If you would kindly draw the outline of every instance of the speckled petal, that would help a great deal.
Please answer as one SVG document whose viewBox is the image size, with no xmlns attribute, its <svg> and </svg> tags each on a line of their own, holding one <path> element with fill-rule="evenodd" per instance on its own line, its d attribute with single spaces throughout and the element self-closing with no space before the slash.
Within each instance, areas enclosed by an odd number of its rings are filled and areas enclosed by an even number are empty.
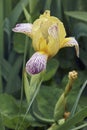
<svg viewBox="0 0 87 130">
<path fill-rule="evenodd" d="M 79 45 L 77 41 L 76 41 L 74 37 L 68 37 L 70 38 L 65 38 L 65 39 L 61 45 L 61 48 L 66 47 L 71 47 L 75 46 L 76 53 L 79 58 Z"/>
<path fill-rule="evenodd" d="M 50 26 L 48 30 L 48 34 L 52 36 L 52 37 L 56 39 L 57 37 L 58 39 L 58 25 L 56 24 L 54 24 Z"/>
<path fill-rule="evenodd" d="M 48 56 L 46 54 L 38 52 L 37 52 L 33 54 L 31 58 L 27 61 L 26 66 L 26 72 L 31 75 L 37 74 L 46 69 L 47 60 Z"/>
<path fill-rule="evenodd" d="M 21 24 L 17 24 L 16 27 L 13 28 L 12 31 L 26 34 L 26 35 L 30 36 L 32 32 L 32 24 L 30 23 L 19 23 Z"/>
</svg>

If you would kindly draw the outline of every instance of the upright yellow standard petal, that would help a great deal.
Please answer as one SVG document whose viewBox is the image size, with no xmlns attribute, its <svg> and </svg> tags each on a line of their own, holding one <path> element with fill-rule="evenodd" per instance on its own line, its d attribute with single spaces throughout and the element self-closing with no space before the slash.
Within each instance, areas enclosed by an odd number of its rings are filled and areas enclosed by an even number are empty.
<svg viewBox="0 0 87 130">
<path fill-rule="evenodd" d="M 65 29 L 62 22 L 57 18 L 52 16 L 50 16 L 50 12 L 49 11 L 45 11 L 45 13 L 44 14 L 40 16 L 40 18 L 36 20 L 33 24 L 32 32 L 33 38 L 32 36 L 33 43 L 32 41 L 34 49 L 37 51 L 43 51 L 47 53 L 49 57 L 50 55 L 51 57 L 55 55 L 58 51 L 60 49 L 60 45 L 61 43 L 64 39 L 66 35 Z"/>
</svg>

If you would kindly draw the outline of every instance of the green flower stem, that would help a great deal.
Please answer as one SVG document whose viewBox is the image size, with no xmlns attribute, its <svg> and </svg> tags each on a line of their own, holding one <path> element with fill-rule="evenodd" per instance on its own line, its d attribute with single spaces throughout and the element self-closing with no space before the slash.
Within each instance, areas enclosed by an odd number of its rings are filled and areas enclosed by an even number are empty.
<svg viewBox="0 0 87 130">
<path fill-rule="evenodd" d="M 72 88 L 73 82 L 74 80 L 73 79 L 69 79 L 69 80 L 65 88 L 64 95 L 66 97 Z"/>
<path fill-rule="evenodd" d="M 67 97 L 67 93 L 68 94 L 72 87 L 73 80 L 71 79 L 70 78 L 66 86 L 64 91 L 58 100 L 55 107 L 54 112 L 54 117 L 55 121 L 59 122 L 57 121 L 62 118 L 63 118 L 64 113 L 66 104 Z"/>
<path fill-rule="evenodd" d="M 36 97 L 41 85 L 42 81 L 43 78 L 41 77 L 43 77 L 42 74 L 42 73 L 37 74 L 39 75 L 35 75 L 31 77 L 30 84 L 27 84 L 29 83 L 25 81 L 29 81 L 24 79 L 24 85 L 25 93 L 27 98 L 28 106 L 27 110 L 23 119 L 21 122 L 21 123 L 18 128 L 18 130 L 19 130 L 24 122 L 25 119 L 27 114 L 28 114 L 33 102 Z M 26 85 L 28 85 L 27 88 L 28 93 L 26 93 Z"/>
<path fill-rule="evenodd" d="M 23 81 L 24 83 L 23 77 L 24 79 L 23 75 L 24 77 L 24 71 L 26 58 L 28 45 L 28 37 L 26 35 L 25 44 L 25 48 L 24 52 L 23 63 L 22 76 L 22 83 L 21 92 L 20 103 L 19 116 L 21 114 L 21 110 L 23 97 L 23 83 L 24 85 Z M 18 130 L 19 123 L 19 119 L 18 122 L 15 128 L 15 130 Z"/>
<path fill-rule="evenodd" d="M 64 92 L 60 97 L 56 104 L 54 111 L 54 118 L 57 123 L 59 120 L 59 119 L 63 118 L 64 112 L 65 110 L 66 100 Z"/>
<path fill-rule="evenodd" d="M 28 41 L 28 37 L 26 37 L 25 42 L 25 47 L 23 60 L 23 65 L 22 78 L 22 83 L 21 92 L 21 96 L 20 109 L 22 105 L 23 93 L 23 76 L 25 65 L 26 57 L 27 53 Z"/>
<path fill-rule="evenodd" d="M 59 119 L 63 118 L 63 117 L 65 110 L 66 103 L 67 99 L 67 96 L 70 91 L 72 88 L 73 83 L 74 81 L 77 77 L 77 72 L 75 71 L 69 72 L 69 76 L 68 74 L 69 79 L 67 84 L 63 93 L 60 97 L 56 104 L 54 111 L 54 118 L 57 123 Z"/>
<path fill-rule="evenodd" d="M 31 76 L 30 84 L 27 84 L 26 83 L 26 81 L 24 81 L 25 94 L 26 94 L 27 102 L 30 103 L 33 97 L 33 96 L 38 89 L 38 92 L 43 79 L 42 77 L 42 73 L 39 74 Z M 26 88 L 26 87 L 27 87 L 27 91 Z M 27 82 L 28 83 L 28 79 Z M 29 86 L 27 86 L 25 85 L 27 85 Z M 28 93 L 26 93 L 26 92 L 27 92 Z"/>
</svg>

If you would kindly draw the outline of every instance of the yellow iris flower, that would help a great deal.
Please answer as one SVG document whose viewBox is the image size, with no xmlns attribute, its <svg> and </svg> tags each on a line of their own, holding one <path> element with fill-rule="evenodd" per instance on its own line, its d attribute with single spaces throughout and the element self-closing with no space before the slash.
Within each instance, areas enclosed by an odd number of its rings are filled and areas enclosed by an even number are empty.
<svg viewBox="0 0 87 130">
<path fill-rule="evenodd" d="M 30 74 L 36 74 L 46 69 L 47 59 L 50 57 L 52 57 L 58 53 L 59 49 L 63 48 L 64 47 L 71 47 L 75 46 L 76 52 L 78 57 L 79 55 L 79 47 L 77 42 L 74 37 L 65 38 L 66 34 L 66 32 L 63 23 L 57 18 L 53 16 L 50 16 L 50 11 L 46 10 L 43 15 L 40 15 L 39 19 L 35 20 L 33 24 L 29 23 L 23 23 L 17 24 L 15 28 L 13 28 L 14 33 L 15 32 L 18 32 L 26 34 L 28 36 L 32 39 L 32 44 L 36 52 L 28 61 L 26 65 L 26 71 Z"/>
</svg>

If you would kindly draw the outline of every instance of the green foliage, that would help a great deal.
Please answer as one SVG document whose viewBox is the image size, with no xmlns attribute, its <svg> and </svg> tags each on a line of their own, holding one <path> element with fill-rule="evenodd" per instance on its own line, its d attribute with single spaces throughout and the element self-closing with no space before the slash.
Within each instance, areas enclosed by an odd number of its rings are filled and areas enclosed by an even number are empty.
<svg viewBox="0 0 87 130">
<path fill-rule="evenodd" d="M 37 126 L 39 130 L 43 130 L 48 129 L 48 125 L 53 125 L 48 130 L 70 130 L 70 129 L 74 130 L 81 129 L 87 125 L 87 121 L 83 119 L 87 117 L 87 0 L 28 0 L 14 0 L 16 1 L 8 0 L 0 0 L 0 130 L 11 130 L 9 129 L 18 130 L 35 130 Z M 25 69 L 25 64 L 27 60 L 33 54 L 34 50 L 32 49 L 31 40 L 22 34 L 16 34 L 12 32 L 12 28 L 16 25 L 16 23 L 32 22 L 42 13 L 48 9 L 51 11 L 51 14 L 59 18 L 63 21 L 67 34 L 67 36 L 74 36 L 77 40 L 79 44 L 80 48 L 80 57 L 77 59 L 74 48 L 65 48 L 60 50 L 56 57 L 49 60 L 48 61 L 47 67 L 46 71 L 39 75 L 32 77 L 26 74 Z M 67 75 L 69 71 L 73 70 L 73 69 L 78 71 L 78 78 L 74 84 L 72 90 L 68 96 L 66 106 L 66 111 L 70 111 L 71 113 L 70 117 L 66 121 L 65 123 L 60 126 L 55 123 L 54 118 L 54 109 L 58 99 L 63 92 L 68 80 L 68 76 Z M 43 79 L 43 84 L 41 84 Z M 24 91 L 23 89 L 24 86 Z"/>
<path fill-rule="evenodd" d="M 20 53 L 24 53 L 25 48 L 24 50 L 25 46 L 25 39 L 26 37 L 24 35 L 21 37 L 20 38 L 21 34 L 16 35 L 18 34 L 14 34 L 14 49 L 16 52 L 22 54 Z"/>
<path fill-rule="evenodd" d="M 87 16 L 86 18 L 87 12 L 82 12 L 84 11 L 80 12 L 82 11 L 66 11 L 65 14 L 78 20 L 80 20 L 86 22 L 87 22 Z"/>
<path fill-rule="evenodd" d="M 80 122 L 87 116 L 87 107 L 84 108 L 84 109 L 77 113 L 70 119 L 66 121 L 63 125 L 59 126 L 57 126 L 59 127 L 55 129 L 57 130 L 65 130 L 63 129 L 69 130 L 71 127 Z"/>
<path fill-rule="evenodd" d="M 23 124 L 21 124 L 20 129 L 22 130 L 23 128 L 23 130 L 32 124 L 33 126 L 37 126 L 39 125 L 40 127 L 40 124 L 36 122 L 34 118 L 29 114 L 27 114 L 26 118 L 25 115 L 25 113 L 27 106 L 25 103 L 22 105 L 22 109 L 20 110 L 22 110 L 20 116 L 19 113 L 19 105 L 18 101 L 17 101 L 11 96 L 7 94 L 1 94 L 0 97 L 0 104 L 2 104 L 0 108 L 0 114 L 1 112 L 0 120 L 2 117 L 3 123 L 3 124 L 9 128 L 15 129 L 18 122 L 19 120 L 20 122 L 18 123 L 21 123 L 24 118 L 25 117 L 25 121 L 24 119 Z"/>
<path fill-rule="evenodd" d="M 52 87 L 46 86 L 42 86 L 42 87 L 39 92 L 36 99 L 33 104 L 32 111 L 33 115 L 40 121 L 44 123 L 45 121 L 45 123 L 49 123 L 53 122 L 54 119 L 53 118 L 54 108 L 58 98 L 60 95 L 62 91 L 62 89 L 58 89 L 58 88 L 54 86 Z"/>
<path fill-rule="evenodd" d="M 48 61 L 47 67 L 46 71 L 43 76 L 44 79 L 42 80 L 46 81 L 50 80 L 55 74 L 58 68 L 59 64 L 57 60 L 56 59 L 52 59 Z M 51 70 L 51 71 L 50 72 L 50 70 Z"/>
<path fill-rule="evenodd" d="M 3 57 L 4 52 L 3 39 L 3 20 L 4 22 L 3 17 L 4 17 L 3 14 L 4 16 L 3 11 L 3 0 L 1 0 L 0 5 L 0 20 L 1 18 L 0 27 L 0 61 Z M 2 78 L 1 74 L 2 76 L 1 68 L 1 64 L 0 67 L 0 92 L 1 94 L 3 87 Z"/>
<path fill-rule="evenodd" d="M 73 116 L 76 111 L 78 104 L 79 101 L 82 93 L 86 86 L 87 82 L 87 80 L 86 80 L 79 92 L 78 96 L 74 105 L 73 106 L 70 116 L 70 117 L 74 117 Z"/>
</svg>

